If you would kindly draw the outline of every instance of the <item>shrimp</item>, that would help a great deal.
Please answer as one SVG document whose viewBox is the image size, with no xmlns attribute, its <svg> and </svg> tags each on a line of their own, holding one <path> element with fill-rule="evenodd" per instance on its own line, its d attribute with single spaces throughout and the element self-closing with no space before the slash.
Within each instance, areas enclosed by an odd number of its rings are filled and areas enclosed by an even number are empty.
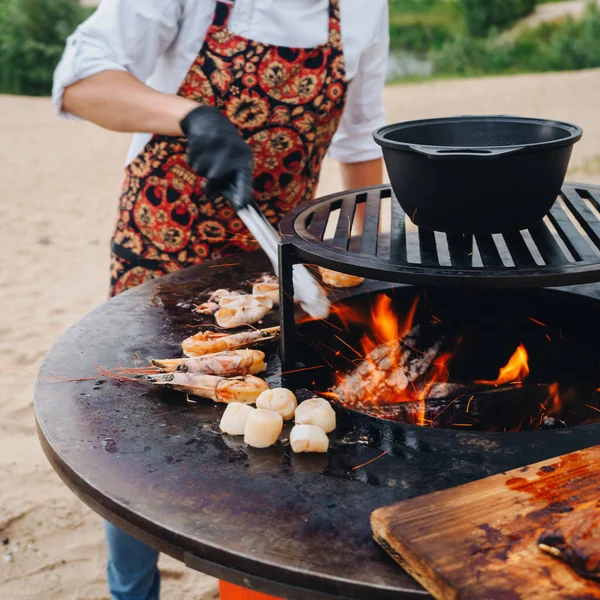
<svg viewBox="0 0 600 600">
<path fill-rule="evenodd" d="M 225 289 L 219 289 L 212 293 L 207 302 L 201 304 L 195 307 L 194 311 L 201 314 L 214 315 L 226 299 L 232 299 L 244 295 L 240 292 L 236 292 Z"/>
<path fill-rule="evenodd" d="M 173 372 L 168 374 L 152 375 L 147 378 L 151 383 L 187 393 L 194 396 L 210 399 L 216 402 L 228 404 L 232 402 L 237 402 L 247 404 L 254 404 L 259 395 L 270 387 L 264 380 L 252 375 L 230 379 L 217 376 L 192 373 Z"/>
<path fill-rule="evenodd" d="M 253 285 L 252 294 L 255 296 L 268 296 L 276 307 L 279 303 L 279 286 L 277 278 L 271 275 L 265 275 Z"/>
<path fill-rule="evenodd" d="M 273 307 L 273 303 L 268 296 L 259 296 L 245 295 L 240 297 L 226 298 L 222 299 L 219 310 L 214 314 L 217 325 L 225 329 L 235 328 L 245 325 L 250 325 L 261 321 Z"/>
<path fill-rule="evenodd" d="M 227 351 L 231 351 L 256 345 L 260 343 L 277 339 L 280 333 L 280 326 L 259 330 L 252 330 L 233 334 L 219 333 L 210 331 L 204 332 L 200 332 L 186 339 L 182 343 L 182 348 L 185 355 L 190 358 Z"/>
<path fill-rule="evenodd" d="M 324 284 L 331 287 L 338 288 L 345 288 L 356 287 L 360 285 L 364 282 L 364 278 L 360 277 L 337 272 L 332 270 L 321 267 L 319 269 Z"/>
<path fill-rule="evenodd" d="M 173 371 L 198 374 L 225 376 L 242 376 L 266 371 L 265 355 L 262 351 L 247 349 L 243 350 L 226 351 L 193 358 L 169 359 L 162 360 L 156 359 L 151 360 L 151 364 L 165 372 Z"/>
</svg>

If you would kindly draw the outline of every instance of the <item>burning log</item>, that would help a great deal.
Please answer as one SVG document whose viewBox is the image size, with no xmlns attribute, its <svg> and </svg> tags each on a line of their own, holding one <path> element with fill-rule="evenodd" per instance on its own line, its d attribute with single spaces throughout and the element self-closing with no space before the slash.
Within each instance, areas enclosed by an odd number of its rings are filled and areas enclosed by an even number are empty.
<svg viewBox="0 0 600 600">
<path fill-rule="evenodd" d="M 527 431 L 567 427 L 600 420 L 600 390 L 573 388 L 530 378 L 529 355 L 524 343 L 515 344 L 516 348 L 504 366 L 498 365 L 497 378 L 479 379 L 474 369 L 461 366 L 453 370 L 460 383 L 452 382 L 447 366 L 462 340 L 451 335 L 445 341 L 440 333 L 440 320 L 428 318 L 415 325 L 416 301 L 401 321 L 393 310 L 391 300 L 382 294 L 374 302 L 370 321 L 357 314 L 338 311 L 343 323 L 361 323 L 369 333 L 362 337 L 363 357 L 352 371 L 340 377 L 330 396 L 342 406 L 376 417 L 405 423 L 444 428 L 467 428 L 484 431 Z M 489 378 L 487 365 L 481 366 L 475 356 L 476 366 Z"/>
<path fill-rule="evenodd" d="M 378 418 L 411 424 L 420 424 L 438 428 L 454 428 L 463 427 L 475 431 L 529 431 L 562 428 L 566 426 L 561 410 L 553 404 L 557 393 L 555 384 L 541 385 L 505 385 L 493 388 L 482 386 L 446 383 L 432 385 L 428 391 L 419 390 L 417 395 L 421 394 L 422 399 L 378 404 L 366 402 L 351 406 L 340 399 L 341 404 L 347 407 Z M 580 413 L 579 417 L 571 415 L 571 422 L 586 422 L 593 407 L 588 410 Z"/>
<path fill-rule="evenodd" d="M 343 379 L 334 391 L 337 395 L 341 397 L 346 405 L 357 405 L 365 403 L 388 404 L 399 402 L 399 396 L 407 396 L 407 400 L 412 399 L 413 393 L 416 388 L 414 384 L 430 370 L 441 348 L 441 340 L 437 342 L 424 353 L 415 348 L 419 328 L 415 328 L 402 340 L 397 340 L 392 343 L 385 343 L 374 348 L 358 366 L 354 371 Z"/>
</svg>

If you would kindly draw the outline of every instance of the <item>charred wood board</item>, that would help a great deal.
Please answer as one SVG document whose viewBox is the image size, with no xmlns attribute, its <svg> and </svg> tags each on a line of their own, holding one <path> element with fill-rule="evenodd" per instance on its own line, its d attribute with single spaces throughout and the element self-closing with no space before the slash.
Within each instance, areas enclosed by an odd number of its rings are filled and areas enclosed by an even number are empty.
<svg viewBox="0 0 600 600">
<path fill-rule="evenodd" d="M 371 518 L 372 531 L 377 542 L 409 573 L 437 599 L 455 599 L 502 600 L 562 598 L 572 600 L 600 599 L 600 583 L 581 577 L 565 563 L 540 551 L 537 544 L 540 535 L 574 510 L 583 510 L 595 504 L 600 497 L 600 445 L 443 491 L 405 501 L 373 512 Z"/>
</svg>

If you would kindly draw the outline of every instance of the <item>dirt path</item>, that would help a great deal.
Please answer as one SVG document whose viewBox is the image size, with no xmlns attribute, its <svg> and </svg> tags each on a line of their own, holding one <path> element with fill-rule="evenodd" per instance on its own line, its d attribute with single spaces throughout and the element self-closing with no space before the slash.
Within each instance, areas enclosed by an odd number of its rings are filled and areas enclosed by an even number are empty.
<svg viewBox="0 0 600 600">
<path fill-rule="evenodd" d="M 533 27 L 543 22 L 552 21 L 568 16 L 577 18 L 582 16 L 588 0 L 569 0 L 564 2 L 560 2 L 543 4 L 538 5 L 534 13 L 520 22 L 518 27 Z M 600 6 L 600 0 L 596 1 Z"/>
</svg>

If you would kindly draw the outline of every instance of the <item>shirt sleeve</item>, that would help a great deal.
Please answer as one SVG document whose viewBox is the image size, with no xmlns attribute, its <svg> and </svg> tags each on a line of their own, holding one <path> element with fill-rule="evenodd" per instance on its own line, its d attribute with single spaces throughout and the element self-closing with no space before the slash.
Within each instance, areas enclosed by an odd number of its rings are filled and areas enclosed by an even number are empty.
<svg viewBox="0 0 600 600">
<path fill-rule="evenodd" d="M 180 0 L 102 0 L 96 12 L 87 20 L 68 38 L 63 55 L 54 73 L 53 95 L 53 104 L 58 115 L 69 118 L 76 118 L 63 111 L 63 94 L 67 87 L 102 71 L 113 70 L 129 72 L 144 82 L 153 72 L 158 58 L 171 44 L 177 35 L 182 9 Z"/>
<path fill-rule="evenodd" d="M 385 1 L 377 30 L 372 43 L 366 47 L 359 60 L 358 72 L 349 84 L 346 105 L 337 131 L 333 139 L 328 153 L 329 157 L 341 162 L 350 163 L 372 160 L 381 157 L 381 150 L 373 140 L 373 131 L 385 124 L 385 113 L 383 105 L 383 91 L 386 79 L 389 48 L 389 18 L 387 6 Z"/>
</svg>

